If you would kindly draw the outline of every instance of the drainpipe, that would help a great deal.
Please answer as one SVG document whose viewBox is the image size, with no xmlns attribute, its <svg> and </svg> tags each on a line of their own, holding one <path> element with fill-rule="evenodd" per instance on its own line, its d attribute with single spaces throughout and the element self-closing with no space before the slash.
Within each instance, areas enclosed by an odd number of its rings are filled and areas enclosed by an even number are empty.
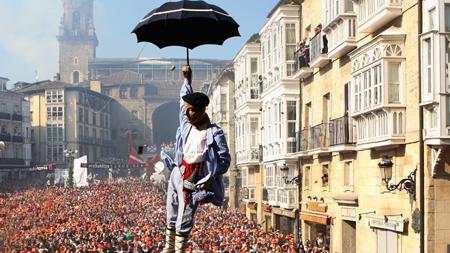
<svg viewBox="0 0 450 253">
<path fill-rule="evenodd" d="M 420 253 L 425 253 L 425 195 L 424 197 L 425 192 L 424 179 L 425 175 L 424 162 L 424 141 L 423 137 L 424 125 L 423 107 L 419 104 L 419 182 L 420 190 L 419 188 L 420 202 Z M 422 27 L 422 13 L 423 5 L 422 0 L 418 0 L 418 48 L 419 62 L 418 66 L 419 86 L 419 101 L 421 100 L 422 92 L 422 80 L 421 67 L 422 63 L 421 58 L 421 45 L 420 36 L 423 32 Z"/>
<path fill-rule="evenodd" d="M 300 242 L 302 240 L 301 235 L 302 233 L 300 215 L 302 206 L 301 201 L 302 203 L 302 158 L 298 157 L 297 165 L 298 167 L 298 183 L 297 181 L 298 189 L 298 200 L 297 223 L 297 242 Z M 302 128 L 302 118 L 303 112 L 302 110 L 303 106 L 302 87 L 303 87 L 302 83 L 303 79 L 299 79 L 299 121 L 298 119 L 299 125 L 299 132 Z M 302 8 L 303 0 L 299 0 L 299 31 L 300 41 L 302 38 L 302 26 L 303 22 L 302 15 Z"/>
</svg>

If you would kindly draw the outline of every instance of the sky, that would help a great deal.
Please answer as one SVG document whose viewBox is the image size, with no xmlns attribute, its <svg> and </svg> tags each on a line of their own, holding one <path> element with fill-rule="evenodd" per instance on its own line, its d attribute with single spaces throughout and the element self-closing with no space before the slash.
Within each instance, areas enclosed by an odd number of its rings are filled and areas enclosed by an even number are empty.
<svg viewBox="0 0 450 253">
<path fill-rule="evenodd" d="M 0 76 L 10 79 L 9 86 L 18 81 L 33 82 L 37 80 L 52 79 L 58 71 L 58 45 L 56 37 L 62 13 L 62 0 L 0 0 Z M 185 57 L 185 48 L 169 47 L 162 50 L 151 44 L 145 43 L 137 44 L 135 35 L 130 33 L 142 17 L 168 0 L 95 0 L 94 15 L 94 22 L 99 43 L 97 54 L 97 58 L 136 58 L 143 48 L 141 57 L 169 57 L 180 58 Z M 190 58 L 228 59 L 231 60 L 252 34 L 258 32 L 267 20 L 267 14 L 277 4 L 278 0 L 206 0 L 210 3 L 218 5 L 228 12 L 240 25 L 241 38 L 232 38 L 226 41 L 223 46 L 201 46 L 190 52 Z"/>
</svg>

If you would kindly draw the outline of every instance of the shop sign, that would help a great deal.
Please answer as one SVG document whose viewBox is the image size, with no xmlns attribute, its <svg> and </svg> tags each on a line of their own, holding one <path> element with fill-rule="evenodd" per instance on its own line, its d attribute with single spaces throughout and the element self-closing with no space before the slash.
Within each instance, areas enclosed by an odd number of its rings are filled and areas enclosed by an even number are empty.
<svg viewBox="0 0 450 253">
<path fill-rule="evenodd" d="M 326 215 L 312 213 L 306 212 L 301 212 L 300 218 L 302 220 L 325 225 L 329 225 L 330 224 L 330 220 L 328 216 Z"/>
<path fill-rule="evenodd" d="M 321 202 L 308 202 L 307 205 L 307 209 L 313 211 L 320 212 L 324 212 L 324 214 L 327 210 L 327 206 Z"/>
<path fill-rule="evenodd" d="M 379 228 L 398 232 L 404 232 L 404 225 L 406 221 L 407 223 L 407 219 L 389 218 L 386 219 L 385 216 L 378 216 L 374 217 L 368 217 L 368 225 L 371 227 Z"/>
<path fill-rule="evenodd" d="M 273 208 L 272 211 L 273 213 L 278 215 L 285 216 L 292 218 L 296 219 L 295 218 L 295 212 L 291 211 L 278 208 Z"/>
<path fill-rule="evenodd" d="M 352 207 L 342 207 L 341 210 L 341 215 L 342 219 L 347 220 L 356 221 L 357 217 L 356 212 L 356 208 Z"/>
</svg>

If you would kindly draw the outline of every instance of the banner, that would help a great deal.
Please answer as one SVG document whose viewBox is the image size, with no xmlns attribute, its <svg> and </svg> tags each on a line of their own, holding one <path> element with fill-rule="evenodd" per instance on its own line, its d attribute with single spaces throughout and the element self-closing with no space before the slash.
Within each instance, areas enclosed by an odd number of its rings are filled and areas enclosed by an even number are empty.
<svg viewBox="0 0 450 253">
<path fill-rule="evenodd" d="M 87 163 L 87 157 L 86 155 L 74 160 L 74 170 L 73 177 L 74 183 L 76 187 L 84 187 L 88 186 L 87 178 L 88 176 L 87 168 L 80 165 L 83 163 Z"/>
</svg>

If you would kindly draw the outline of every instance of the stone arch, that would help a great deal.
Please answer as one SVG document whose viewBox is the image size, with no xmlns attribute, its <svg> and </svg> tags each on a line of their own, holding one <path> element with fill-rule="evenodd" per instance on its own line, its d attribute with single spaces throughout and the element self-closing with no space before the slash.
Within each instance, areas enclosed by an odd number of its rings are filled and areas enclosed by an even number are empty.
<svg viewBox="0 0 450 253">
<path fill-rule="evenodd" d="M 153 143 L 159 145 L 164 142 L 166 143 L 171 142 L 175 142 L 176 131 L 179 125 L 179 105 L 178 101 L 170 101 L 161 105 L 155 109 L 152 115 L 152 123 Z"/>
</svg>

